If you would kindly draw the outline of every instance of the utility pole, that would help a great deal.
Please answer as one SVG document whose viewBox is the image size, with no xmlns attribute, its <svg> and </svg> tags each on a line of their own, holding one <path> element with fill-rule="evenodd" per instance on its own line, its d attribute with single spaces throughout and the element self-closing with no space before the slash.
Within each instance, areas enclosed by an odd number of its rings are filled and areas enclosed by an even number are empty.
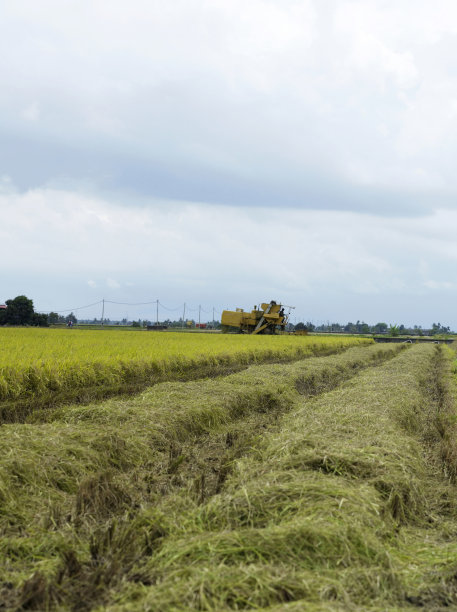
<svg viewBox="0 0 457 612">
<path fill-rule="evenodd" d="M 104 313 L 105 301 L 106 300 L 102 299 L 102 308 L 101 323 L 102 327 L 104 324 Z"/>
<path fill-rule="evenodd" d="M 184 329 L 185 313 L 186 307 L 186 303 L 184 303 L 183 314 L 182 325 L 182 329 Z"/>
<path fill-rule="evenodd" d="M 198 314 L 199 320 L 199 328 L 200 330 L 200 326 L 201 320 L 200 322 L 201 316 L 200 317 L 201 313 L 201 305 L 199 305 L 199 316 Z"/>
<path fill-rule="evenodd" d="M 213 305 L 213 318 L 212 316 L 213 322 L 212 320 L 213 326 L 213 330 L 215 327 L 215 309 Z"/>
<path fill-rule="evenodd" d="M 159 306 L 159 301 L 157 298 L 156 305 L 156 323 L 158 326 L 159 322 L 158 310 Z"/>
</svg>

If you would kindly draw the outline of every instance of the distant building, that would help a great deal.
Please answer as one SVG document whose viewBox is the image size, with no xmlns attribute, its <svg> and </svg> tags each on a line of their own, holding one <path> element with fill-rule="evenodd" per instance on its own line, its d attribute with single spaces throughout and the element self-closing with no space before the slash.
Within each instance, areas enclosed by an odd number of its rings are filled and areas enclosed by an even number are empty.
<svg viewBox="0 0 457 612">
<path fill-rule="evenodd" d="M 7 306 L 5 305 L 0 305 L 0 310 L 6 310 L 7 308 Z"/>
</svg>

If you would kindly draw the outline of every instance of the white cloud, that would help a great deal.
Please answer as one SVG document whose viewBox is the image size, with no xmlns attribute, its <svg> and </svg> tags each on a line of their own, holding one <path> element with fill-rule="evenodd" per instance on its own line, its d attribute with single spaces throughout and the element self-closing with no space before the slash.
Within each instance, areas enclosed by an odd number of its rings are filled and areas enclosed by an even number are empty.
<svg viewBox="0 0 457 612">
<path fill-rule="evenodd" d="M 111 289 L 119 289 L 121 286 L 121 284 L 117 281 L 111 278 L 107 278 L 106 281 L 106 286 Z"/>
<path fill-rule="evenodd" d="M 334 24 L 335 32 L 344 38 L 348 49 L 347 53 L 343 55 L 341 64 L 344 68 L 347 80 L 353 80 L 355 76 L 363 76 L 365 84 L 373 84 L 384 94 L 389 84 L 385 79 L 391 79 L 394 85 L 400 90 L 413 88 L 418 82 L 419 72 L 413 53 L 409 50 L 402 49 L 401 37 L 393 38 L 391 34 L 392 25 L 387 23 L 387 19 L 391 20 L 393 10 L 389 7 L 381 7 L 378 3 L 357 1 L 341 3 L 335 11 Z"/>
<path fill-rule="evenodd" d="M 39 107 L 37 103 L 33 103 L 25 108 L 22 112 L 22 117 L 27 121 L 34 122 L 38 120 L 40 116 L 40 111 Z"/>
<path fill-rule="evenodd" d="M 221 305 L 242 305 L 275 296 L 313 312 L 340 319 L 358 307 L 386 319 L 383 308 L 401 309 L 405 323 L 438 307 L 437 319 L 446 320 L 457 290 L 452 281 L 457 259 L 455 239 L 457 179 L 453 163 L 457 155 L 457 76 L 453 62 L 457 52 L 457 5 L 452 1 L 343 0 L 337 3 L 314 0 L 241 0 L 111 1 L 14 0 L 3 4 L 0 25 L 0 83 L 1 172 L 0 187 L 0 249 L 3 262 L 15 254 L 4 282 L 5 291 L 23 293 L 33 286 L 37 298 L 54 309 L 72 298 L 75 305 L 94 301 L 96 290 L 115 293 L 119 301 L 152 301 L 159 296 L 174 303 L 220 300 Z"/>
<path fill-rule="evenodd" d="M 434 280 L 428 280 L 424 282 L 424 286 L 425 286 L 430 289 L 434 290 L 434 289 L 438 290 L 445 289 L 443 290 L 455 289 L 456 285 L 454 282 L 448 281 L 443 281 L 439 282 Z"/>
<path fill-rule="evenodd" d="M 166 304 L 199 303 L 223 306 L 250 304 L 271 297 L 319 313 L 324 309 L 330 318 L 342 319 L 365 304 L 366 314 L 360 313 L 359 317 L 383 318 L 384 308 L 396 308 L 402 300 L 409 300 L 409 310 L 395 317 L 422 322 L 425 317 L 427 296 L 445 295 L 446 304 L 457 288 L 450 284 L 457 262 L 457 251 L 453 229 L 457 224 L 457 213 L 443 210 L 426 217 L 414 219 L 392 219 L 353 213 L 280 209 L 246 209 L 191 203 L 154 203 L 153 207 L 129 208 L 91 196 L 49 189 L 0 195 L 0 209 L 4 221 L 0 230 L 0 255 L 4 261 L 12 251 L 16 255 L 9 265 L 9 274 L 27 284 L 36 278 L 65 279 L 68 286 L 63 295 L 51 280 L 52 289 L 42 280 L 34 298 L 40 309 L 59 309 L 93 302 L 98 282 L 86 278 L 105 278 L 104 285 L 116 294 L 115 301 L 136 303 L 159 299 Z M 445 304 L 438 301 L 436 318 L 447 320 L 439 311 Z"/>
<path fill-rule="evenodd" d="M 273 184 L 279 193 L 296 189 L 295 205 L 358 209 L 368 206 L 364 201 L 347 198 L 335 205 L 340 196 L 338 185 L 329 197 L 324 188 L 329 182 L 394 190 L 400 207 L 402 194 L 427 192 L 429 210 L 433 207 L 436 195 L 456 196 L 457 181 L 452 162 L 457 153 L 457 80 L 452 59 L 457 52 L 457 7 L 449 0 L 428 5 L 412 1 L 350 0 L 328 4 L 313 0 L 219 0 L 179 0 L 170 3 L 141 0 L 127 6 L 122 1 L 70 2 L 17 0 L 3 5 L 0 29 L 0 54 L 9 61 L 1 63 L 0 123 L 20 144 L 16 156 L 5 153 L 5 168 L 19 183 L 34 186 L 68 179 L 113 182 L 115 186 L 157 197 L 224 200 L 232 184 L 239 186 L 230 204 L 261 203 Z M 141 165 L 169 178 L 149 182 L 137 171 Z M 39 142 L 41 155 L 28 158 L 29 138 Z M 205 195 L 204 179 L 211 178 L 211 198 Z M 252 188 L 243 192 L 243 180 Z M 309 176 L 316 179 L 311 189 Z"/>
<path fill-rule="evenodd" d="M 6 175 L 2 175 L 1 177 L 0 175 L 0 194 L 10 194 L 14 192 L 15 191 L 13 183 L 10 176 Z"/>
</svg>

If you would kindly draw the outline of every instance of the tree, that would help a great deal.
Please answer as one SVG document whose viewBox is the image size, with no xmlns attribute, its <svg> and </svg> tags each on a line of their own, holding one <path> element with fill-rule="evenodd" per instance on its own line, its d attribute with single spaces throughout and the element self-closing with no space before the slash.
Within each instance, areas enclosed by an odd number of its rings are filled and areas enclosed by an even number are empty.
<svg viewBox="0 0 457 612">
<path fill-rule="evenodd" d="M 70 314 L 65 317 L 65 322 L 67 323 L 72 322 L 70 323 L 75 324 L 77 323 L 77 319 L 73 313 L 72 311 Z"/>
<path fill-rule="evenodd" d="M 352 334 L 357 332 L 357 329 L 355 324 L 351 322 L 348 322 L 344 327 L 344 331 Z"/>
<path fill-rule="evenodd" d="M 399 326 L 397 325 L 392 325 L 391 323 L 389 330 L 390 335 L 393 337 L 395 337 L 399 335 Z"/>
<path fill-rule="evenodd" d="M 431 331 L 432 335 L 447 333 L 450 331 L 450 327 L 442 326 L 440 322 L 436 323 L 432 323 L 432 329 Z"/>
<path fill-rule="evenodd" d="M 29 325 L 33 324 L 34 309 L 32 300 L 23 295 L 6 301 L 7 308 L 6 313 L 6 323 L 10 325 Z"/>
<path fill-rule="evenodd" d="M 386 332 L 388 328 L 387 324 L 383 322 L 379 322 L 374 326 L 373 331 L 377 333 L 382 333 Z"/>
<path fill-rule="evenodd" d="M 35 326 L 43 327 L 47 327 L 49 326 L 48 319 L 48 315 L 44 313 L 40 313 L 34 312 L 32 320 L 32 325 Z"/>
<path fill-rule="evenodd" d="M 49 324 L 57 324 L 59 321 L 59 317 L 58 313 L 52 312 L 51 311 L 48 315 L 48 320 Z"/>
</svg>

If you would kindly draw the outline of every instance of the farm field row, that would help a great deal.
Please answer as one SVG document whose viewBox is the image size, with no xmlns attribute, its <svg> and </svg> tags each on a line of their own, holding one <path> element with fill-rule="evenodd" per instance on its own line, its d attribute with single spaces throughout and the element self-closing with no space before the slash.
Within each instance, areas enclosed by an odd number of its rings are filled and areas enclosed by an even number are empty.
<svg viewBox="0 0 457 612">
<path fill-rule="evenodd" d="M 34 413 L 34 422 L 5 424 L 0 429 L 0 595 L 6 609 L 131 611 L 144 610 L 398 610 L 451 608 L 457 606 L 456 567 L 457 561 L 457 462 L 456 385 L 452 377 L 454 351 L 438 345 L 371 345 L 352 347 L 342 353 L 285 363 L 253 365 L 240 372 L 219 378 L 158 384 L 128 398 L 120 397 L 86 405 L 65 405 Z"/>
<path fill-rule="evenodd" d="M 338 389 L 298 404 L 282 418 L 279 429 L 267 431 L 254 450 L 237 460 L 221 492 L 200 505 L 178 504 L 175 499 L 166 500 L 159 516 L 152 514 L 159 535 L 150 555 L 133 564 L 130 576 L 136 576 L 111 593 L 111 610 L 121 611 L 141 609 L 205 610 L 250 609 L 286 610 L 396 610 L 456 608 L 457 602 L 455 579 L 457 552 L 456 438 L 454 389 L 447 388 L 451 363 L 442 349 L 417 345 L 377 368 L 367 369 Z"/>
<path fill-rule="evenodd" d="M 355 381 L 363 370 L 376 372 L 381 363 L 393 363 L 392 370 L 399 368 L 397 355 L 409 355 L 415 348 L 369 345 L 326 357 L 315 357 L 287 364 L 257 365 L 223 378 L 158 384 L 131 398 L 117 398 L 89 405 L 65 405 L 36 415 L 37 423 L 3 425 L 0 429 L 0 533 L 2 599 L 10 608 L 88 610 L 103 605 L 115 609 L 239 609 L 272 604 L 298 594 L 291 591 L 284 551 L 278 550 L 278 560 L 269 559 L 270 570 L 262 567 L 263 550 L 258 550 L 258 560 L 243 561 L 243 550 L 258 546 L 252 539 L 252 529 L 260 529 L 262 521 L 281 530 L 283 521 L 302 499 L 286 499 L 308 489 L 306 473 L 318 474 L 326 461 L 319 455 L 314 466 L 313 445 L 303 444 L 311 455 L 301 468 L 283 465 L 285 449 L 294 456 L 300 445 L 292 423 L 299 423 L 297 410 L 308 412 L 303 433 L 311 426 L 314 402 L 334 388 L 346 389 L 344 381 Z M 206 549 L 212 538 L 223 538 L 225 533 L 234 539 L 222 544 L 222 571 L 215 576 L 210 569 L 214 561 Z M 251 463 L 266 473 L 264 482 L 254 482 L 246 470 Z M 273 458 L 266 455 L 268 446 L 281 435 L 283 447 Z M 284 470 L 284 480 L 271 477 L 269 470 Z M 292 482 L 296 470 L 306 475 L 302 483 Z M 262 488 L 273 499 L 256 500 Z M 262 583 L 275 571 L 274 587 Z M 271 592 L 270 598 L 253 587 L 258 579 L 258 587 Z M 259 506 L 269 516 L 254 518 Z M 329 472 L 335 460 L 329 452 Z M 277 582 L 285 571 L 283 588 Z M 320 432 L 325 441 L 328 426 Z M 325 498 L 326 490 L 313 495 Z M 228 557 L 238 549 L 236 560 Z"/>
<path fill-rule="evenodd" d="M 373 341 L 357 338 L 320 338 L 284 336 L 255 336 L 165 333 L 120 333 L 116 331 L 93 331 L 23 328 L 1 328 L 0 333 L 0 402 L 23 400 L 34 404 L 64 401 L 84 401 L 117 393 L 134 390 L 156 382 L 181 378 L 195 378 L 217 374 L 228 368 L 234 369 L 268 361 L 290 361 L 314 355 L 341 351 L 349 346 L 362 345 Z"/>
</svg>

